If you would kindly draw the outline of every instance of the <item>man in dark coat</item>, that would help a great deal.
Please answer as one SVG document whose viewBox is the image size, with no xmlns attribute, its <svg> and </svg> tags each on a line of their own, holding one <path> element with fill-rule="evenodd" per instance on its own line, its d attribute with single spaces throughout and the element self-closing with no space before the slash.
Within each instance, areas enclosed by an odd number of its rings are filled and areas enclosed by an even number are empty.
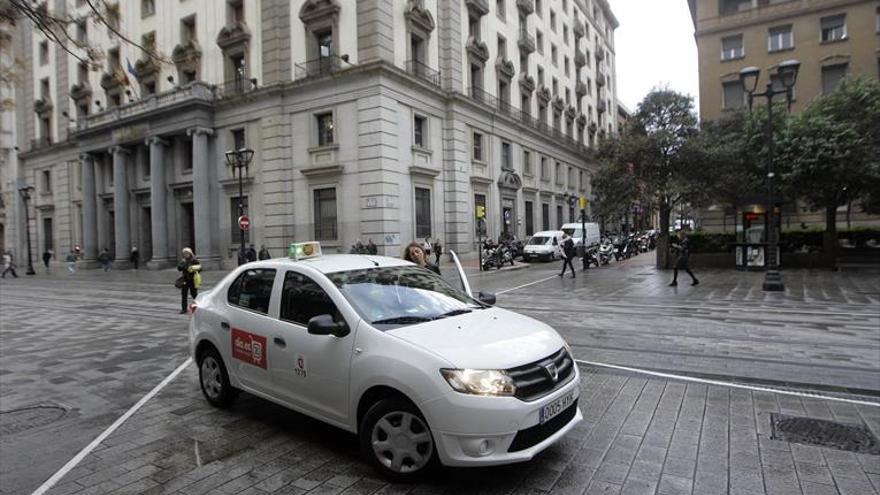
<svg viewBox="0 0 880 495">
<path fill-rule="evenodd" d="M 271 258 L 271 256 L 267 248 L 263 245 L 262 245 L 258 255 L 259 260 L 266 260 Z"/>
<path fill-rule="evenodd" d="M 685 270 L 692 279 L 692 285 L 698 285 L 699 282 L 690 269 L 689 261 L 690 247 L 690 242 L 684 230 L 679 230 L 677 241 L 674 237 L 672 240 L 672 246 L 677 252 L 677 256 L 674 267 L 674 276 L 673 280 L 669 285 L 674 287 L 678 285 L 677 282 L 678 270 Z"/>
<path fill-rule="evenodd" d="M 250 244 L 249 247 L 246 252 L 246 261 L 248 262 L 252 262 L 257 261 L 258 257 L 257 256 L 257 252 L 253 244 Z"/>
<path fill-rule="evenodd" d="M 574 243 L 571 237 L 567 234 L 563 234 L 562 246 L 564 259 L 562 271 L 558 276 L 563 277 L 567 267 L 571 269 L 572 278 L 575 278 L 575 271 L 573 267 L 572 262 L 576 254 Z"/>
</svg>

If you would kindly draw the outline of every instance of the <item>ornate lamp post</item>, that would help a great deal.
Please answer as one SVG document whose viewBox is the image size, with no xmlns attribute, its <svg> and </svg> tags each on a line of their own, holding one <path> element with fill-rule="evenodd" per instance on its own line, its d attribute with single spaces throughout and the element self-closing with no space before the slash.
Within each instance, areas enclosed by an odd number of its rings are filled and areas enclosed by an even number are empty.
<svg viewBox="0 0 880 495">
<path fill-rule="evenodd" d="M 36 189 L 32 186 L 26 185 L 18 189 L 18 191 L 21 196 L 24 203 L 25 221 L 26 221 L 25 226 L 27 249 L 27 262 L 28 262 L 26 274 L 29 275 L 35 275 L 36 273 L 33 267 L 32 260 L 32 252 L 30 232 L 29 208 L 28 204 L 31 198 L 31 193 Z"/>
<path fill-rule="evenodd" d="M 739 74 L 740 80 L 747 95 L 749 111 L 751 112 L 754 97 L 766 97 L 768 113 L 767 133 L 768 145 L 767 178 L 767 198 L 766 217 L 768 237 L 765 278 L 762 287 L 763 291 L 784 291 L 785 287 L 779 272 L 777 259 L 778 253 L 778 240 L 773 199 L 775 171 L 774 164 L 773 107 L 772 100 L 775 95 L 785 94 L 788 110 L 790 110 L 792 99 L 792 92 L 797 78 L 800 62 L 796 60 L 787 60 L 777 65 L 777 74 L 782 85 L 782 89 L 775 89 L 772 79 L 767 83 L 765 92 L 755 93 L 760 73 L 760 69 L 756 67 L 747 67 L 741 70 Z"/>
<path fill-rule="evenodd" d="M 227 151 L 225 155 L 227 165 L 238 170 L 238 177 L 239 193 L 238 200 L 239 220 L 244 215 L 243 198 L 243 176 L 247 174 L 247 170 L 253 158 L 254 151 L 246 148 Z M 240 247 L 239 256 L 244 253 L 245 247 L 245 243 L 244 236 L 245 232 L 241 225 L 241 221 L 239 221 L 240 237 Z"/>
</svg>

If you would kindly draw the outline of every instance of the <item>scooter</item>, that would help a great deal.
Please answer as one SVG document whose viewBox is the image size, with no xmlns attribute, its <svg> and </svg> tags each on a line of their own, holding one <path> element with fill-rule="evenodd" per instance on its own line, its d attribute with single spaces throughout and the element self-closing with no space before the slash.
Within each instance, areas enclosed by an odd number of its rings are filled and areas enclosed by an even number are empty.
<svg viewBox="0 0 880 495">
<path fill-rule="evenodd" d="M 614 255 L 614 247 L 612 243 L 609 238 L 603 237 L 598 249 L 597 256 L 599 260 L 602 265 L 607 265 L 611 259 Z"/>
</svg>

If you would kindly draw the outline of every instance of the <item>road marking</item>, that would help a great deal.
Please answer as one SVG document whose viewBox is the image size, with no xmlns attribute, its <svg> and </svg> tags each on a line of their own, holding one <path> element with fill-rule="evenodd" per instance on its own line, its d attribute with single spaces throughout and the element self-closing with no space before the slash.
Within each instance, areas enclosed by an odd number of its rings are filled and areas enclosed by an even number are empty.
<svg viewBox="0 0 880 495">
<path fill-rule="evenodd" d="M 612 364 L 578 359 L 574 362 L 591 366 L 608 368 L 665 378 L 698 383 L 736 388 L 754 391 L 766 392 L 799 397 L 827 400 L 860 405 L 876 407 L 880 407 L 880 403 L 860 400 L 826 396 L 807 392 L 800 392 L 774 388 L 749 385 L 694 377 L 683 375 L 679 375 L 643 369 Z"/>
<path fill-rule="evenodd" d="M 90 443 L 85 447 L 45 482 L 32 493 L 32 495 L 42 495 L 50 489 L 77 465 L 101 443 L 152 398 L 179 375 L 183 370 L 193 362 L 190 356 L 170 374 L 164 379 Z"/>
<path fill-rule="evenodd" d="M 553 275 L 518 286 L 511 288 L 495 292 L 497 296 L 498 295 L 510 292 L 527 287 L 552 279 L 557 277 L 559 275 Z"/>
</svg>

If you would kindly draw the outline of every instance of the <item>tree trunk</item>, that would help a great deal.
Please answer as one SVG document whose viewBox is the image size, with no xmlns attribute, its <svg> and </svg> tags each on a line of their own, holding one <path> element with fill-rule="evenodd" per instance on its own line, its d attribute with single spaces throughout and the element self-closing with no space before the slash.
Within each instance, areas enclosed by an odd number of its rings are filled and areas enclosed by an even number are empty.
<svg viewBox="0 0 880 495">
<path fill-rule="evenodd" d="M 838 245 L 836 224 L 837 212 L 837 206 L 826 206 L 826 229 L 823 235 L 823 247 L 824 253 L 832 268 L 836 266 L 837 250 Z"/>
<path fill-rule="evenodd" d="M 671 210 L 668 204 L 662 203 L 659 209 L 659 229 L 660 231 L 656 248 L 656 267 L 660 269 L 668 269 L 670 266 L 669 239 L 669 229 Z"/>
</svg>

